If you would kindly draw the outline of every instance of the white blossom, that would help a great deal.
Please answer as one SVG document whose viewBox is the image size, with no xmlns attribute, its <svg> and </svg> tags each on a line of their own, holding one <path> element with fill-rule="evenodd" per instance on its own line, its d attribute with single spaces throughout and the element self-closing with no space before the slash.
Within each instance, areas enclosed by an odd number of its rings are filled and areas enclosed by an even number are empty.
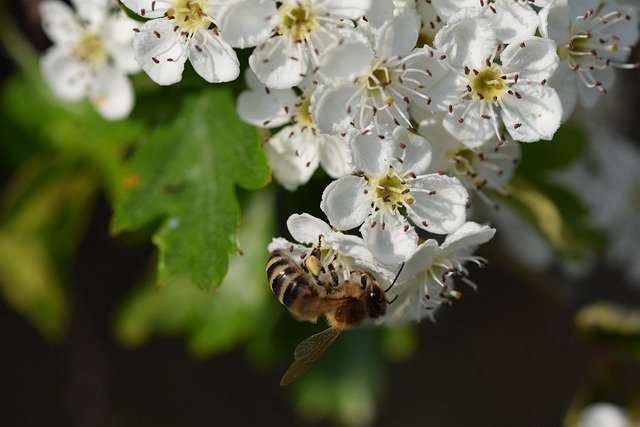
<svg viewBox="0 0 640 427">
<path fill-rule="evenodd" d="M 612 87 L 615 77 L 614 68 L 635 68 L 639 65 L 626 63 L 633 47 L 637 43 L 639 35 L 638 24 L 638 9 L 631 6 L 618 5 L 598 0 L 556 0 L 540 12 L 542 23 L 541 31 L 544 36 L 552 39 L 558 44 L 558 52 L 561 62 L 557 71 L 549 81 L 559 92 L 563 107 L 563 120 L 568 119 L 578 101 L 584 106 L 593 107 L 601 96 Z"/>
<path fill-rule="evenodd" d="M 547 83 L 557 66 L 558 60 L 553 40 L 536 37 L 525 38 L 504 47 L 498 40 L 491 22 L 477 11 L 470 9 L 464 13 L 455 15 L 449 23 L 439 31 L 435 39 L 436 53 L 441 68 L 447 70 L 443 77 L 427 89 L 432 101 L 427 107 L 432 111 L 449 111 L 443 123 L 447 130 L 471 148 L 482 145 L 494 135 L 502 140 L 507 139 L 501 135 L 502 124 L 513 140 L 532 143 L 541 139 L 551 139 L 559 126 L 562 109 L 558 94 Z"/>
<path fill-rule="evenodd" d="M 309 67 L 316 67 L 321 57 L 331 45 L 358 35 L 353 21 L 363 16 L 370 6 L 372 0 L 286 0 L 281 2 L 260 0 L 256 4 L 261 19 L 252 16 L 250 22 L 255 25 L 248 28 L 252 33 L 268 35 L 268 39 L 257 37 L 247 42 L 240 42 L 248 38 L 245 34 L 235 37 L 237 45 L 249 45 L 258 43 L 249 60 L 249 65 L 260 81 L 270 88 L 283 89 L 292 87 L 300 83 L 308 73 Z M 225 14 L 241 15 L 244 24 L 244 16 L 251 12 L 235 10 L 244 7 L 242 3 L 237 3 L 225 10 Z M 234 20 L 235 25 L 241 25 L 241 20 Z M 251 2 L 251 9 L 255 5 Z M 269 27 L 269 32 L 264 30 Z"/>
<path fill-rule="evenodd" d="M 249 89 L 240 94 L 237 105 L 238 113 L 243 120 L 260 127 L 271 128 L 283 127 L 266 141 L 264 148 L 274 176 L 277 181 L 290 191 L 307 182 L 320 164 L 330 177 L 338 178 L 354 171 L 348 163 L 347 139 L 340 135 L 329 135 L 318 133 L 309 111 L 311 97 L 316 87 L 310 79 L 304 80 L 297 89 L 269 89 L 257 80 L 254 74 L 248 69 L 247 78 Z"/>
<path fill-rule="evenodd" d="M 529 0 L 432 0 L 431 3 L 436 12 L 446 21 L 452 20 L 456 14 L 463 10 L 470 9 L 478 12 L 491 23 L 498 41 L 502 43 L 510 43 L 525 38 L 533 36 L 539 25 L 539 19 L 537 14 Z"/>
<path fill-rule="evenodd" d="M 135 30 L 134 48 L 137 61 L 150 78 L 160 85 L 171 85 L 181 80 L 186 60 L 188 59 L 197 73 L 207 81 L 213 83 L 231 81 L 237 78 L 239 71 L 239 64 L 235 51 L 222 37 L 216 23 L 216 10 L 224 0 L 121 0 L 127 7 L 141 16 L 150 19 Z"/>
<path fill-rule="evenodd" d="M 475 284 L 468 279 L 468 272 L 465 266 L 466 262 L 472 262 L 482 267 L 486 264 L 486 260 L 473 255 L 477 246 L 490 241 L 496 231 L 492 228 L 472 222 L 467 222 L 457 230 L 447 236 L 441 246 L 434 239 L 429 239 L 419 245 L 415 251 L 406 262 L 397 282 L 388 292 L 387 298 L 398 298 L 388 309 L 386 321 L 390 323 L 398 323 L 410 321 L 419 321 L 428 315 L 433 320 L 435 310 L 442 306 L 450 305 L 452 301 L 460 298 L 461 294 L 455 288 L 455 278 L 475 288 Z"/>
<path fill-rule="evenodd" d="M 382 137 L 392 132 L 394 127 L 401 126 L 411 128 L 411 122 L 408 111 L 410 103 L 426 103 L 428 98 L 422 91 L 431 75 L 426 71 L 429 58 L 425 51 L 421 49 L 414 50 L 420 28 L 420 20 L 415 11 L 408 10 L 389 19 L 379 29 L 373 29 L 372 40 L 365 38 L 351 38 L 334 46 L 321 59 L 318 72 L 325 78 L 312 99 L 311 111 L 320 132 L 336 134 L 354 128 L 359 131 L 370 131 Z"/>
<path fill-rule="evenodd" d="M 602 402 L 596 402 L 585 407 L 582 411 L 576 424 L 576 427 L 638 427 L 640 424 L 632 422 L 627 412 L 619 406 L 610 403 Z"/>
<path fill-rule="evenodd" d="M 55 44 L 42 55 L 41 66 L 44 77 L 54 93 L 62 99 L 72 101 L 88 97 L 95 108 L 105 118 L 111 120 L 121 119 L 129 115 L 134 105 L 134 92 L 127 75 L 140 70 L 132 52 L 133 26 L 136 24 L 123 13 L 115 8 L 115 4 L 106 0 L 77 0 L 73 2 L 77 12 L 63 2 L 56 0 L 46 0 L 39 5 L 44 31 Z"/>
<path fill-rule="evenodd" d="M 429 168 L 430 172 L 443 172 L 450 176 L 456 177 L 464 184 L 467 189 L 474 190 L 484 198 L 482 190 L 486 188 L 504 193 L 503 188 L 511 179 L 520 160 L 521 150 L 519 144 L 512 142 L 502 142 L 495 139 L 491 140 L 479 147 L 471 148 L 446 131 L 442 123 L 444 113 L 439 113 L 420 121 L 419 133 L 426 138 L 438 142 L 433 144 L 433 158 Z"/>
<path fill-rule="evenodd" d="M 413 224 L 429 232 L 443 234 L 454 231 L 464 223 L 466 216 L 467 193 L 463 185 L 455 178 L 439 174 L 425 174 L 431 159 L 431 144 L 423 138 L 400 127 L 394 131 L 393 138 L 382 140 L 372 135 L 357 135 L 350 145 L 352 164 L 358 175 L 345 176 L 331 183 L 323 192 L 321 206 L 332 226 L 340 230 L 349 230 L 362 224 L 360 230 L 371 251 L 384 263 L 392 265 L 404 261 L 413 251 L 417 243 L 417 236 Z"/>
</svg>

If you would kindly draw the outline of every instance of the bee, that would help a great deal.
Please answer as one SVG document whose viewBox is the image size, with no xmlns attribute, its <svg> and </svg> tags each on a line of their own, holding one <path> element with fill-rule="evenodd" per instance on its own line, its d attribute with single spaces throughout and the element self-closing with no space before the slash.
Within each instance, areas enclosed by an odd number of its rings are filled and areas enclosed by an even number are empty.
<svg viewBox="0 0 640 427">
<path fill-rule="evenodd" d="M 328 272 L 323 268 L 320 259 L 320 242 L 299 265 L 286 250 L 277 250 L 271 253 L 266 269 L 268 280 L 273 291 L 281 303 L 286 306 L 295 318 L 302 321 L 316 322 L 319 317 L 324 316 L 329 324 L 329 328 L 302 341 L 294 350 L 294 361 L 282 377 L 280 385 L 284 386 L 296 380 L 309 369 L 344 330 L 356 328 L 368 321 L 382 317 L 386 312 L 388 304 L 394 302 L 387 300 L 386 293 L 394 284 L 402 269 L 403 265 L 389 288 L 384 291 L 370 272 L 363 270 L 354 270 L 348 280 L 340 281 L 335 268 L 330 264 Z"/>
</svg>

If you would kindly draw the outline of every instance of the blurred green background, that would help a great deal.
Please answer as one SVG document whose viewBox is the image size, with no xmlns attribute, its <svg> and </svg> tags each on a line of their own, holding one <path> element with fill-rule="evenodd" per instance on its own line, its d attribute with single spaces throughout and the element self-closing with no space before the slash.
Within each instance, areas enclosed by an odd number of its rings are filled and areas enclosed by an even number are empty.
<svg viewBox="0 0 640 427">
<path fill-rule="evenodd" d="M 589 401 L 608 400 L 637 411 L 640 400 L 640 321 L 626 309 L 597 306 L 575 323 L 580 307 L 602 300 L 640 308 L 640 296 L 615 272 L 598 268 L 592 276 L 571 282 L 556 270 L 534 273 L 515 263 L 495 241 L 482 250 L 491 263 L 487 270 L 471 269 L 479 292 L 467 290 L 460 302 L 438 314 L 437 321 L 391 330 L 369 328 L 345 333 L 309 374 L 288 389 L 277 385 L 299 342 L 324 326 L 295 323 L 269 290 L 263 273 L 267 244 L 273 236 L 288 236 L 283 224 L 290 213 L 306 211 L 319 216 L 318 201 L 327 179 L 319 175 L 298 193 L 289 193 L 273 184 L 259 191 L 237 191 L 242 217 L 239 239 L 242 257 L 231 256 L 229 273 L 220 288 L 206 292 L 186 282 L 194 278 L 177 277 L 160 290 L 156 285 L 158 251 L 150 240 L 161 220 L 153 217 L 147 225 L 113 227 L 114 204 L 121 202 L 132 165 L 131 143 L 158 123 L 168 122 L 176 112 L 175 99 L 199 89 L 188 74 L 178 88 L 157 89 L 142 76 L 137 77 L 138 105 L 131 120 L 107 125 L 86 104 L 60 105 L 44 88 L 31 55 L 49 45 L 39 29 L 35 0 L 0 3 L 6 13 L 0 24 L 3 43 L 0 58 L 2 98 L 0 157 L 2 198 L 0 217 L 0 426 L 145 426 L 257 424 L 282 425 L 312 424 L 474 426 L 556 426 L 569 421 Z M 639 141 L 640 85 L 636 73 L 626 73 L 617 84 L 629 90 L 620 101 L 628 118 L 619 121 L 628 135 Z M 597 246 L 602 243 L 578 224 L 567 225 L 569 231 Z M 545 158 L 548 147 L 529 148 L 531 162 Z M 522 177 L 535 181 L 535 167 L 523 168 Z M 154 242 L 162 246 L 166 241 L 155 235 Z M 115 234 L 114 227 L 134 231 Z"/>
</svg>

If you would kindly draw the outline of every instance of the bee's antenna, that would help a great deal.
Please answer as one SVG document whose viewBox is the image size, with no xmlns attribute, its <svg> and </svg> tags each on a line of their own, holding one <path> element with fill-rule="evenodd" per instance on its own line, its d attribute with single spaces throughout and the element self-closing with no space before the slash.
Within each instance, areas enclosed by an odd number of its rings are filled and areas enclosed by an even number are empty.
<svg viewBox="0 0 640 427">
<path fill-rule="evenodd" d="M 387 300 L 387 304 L 390 305 L 398 298 L 398 294 L 396 294 L 396 295 L 391 301 Z"/>
<path fill-rule="evenodd" d="M 394 279 L 390 286 L 385 290 L 385 293 L 389 291 L 395 284 L 404 267 L 405 263 L 403 262 Z M 395 298 L 394 299 L 395 301 Z"/>
</svg>

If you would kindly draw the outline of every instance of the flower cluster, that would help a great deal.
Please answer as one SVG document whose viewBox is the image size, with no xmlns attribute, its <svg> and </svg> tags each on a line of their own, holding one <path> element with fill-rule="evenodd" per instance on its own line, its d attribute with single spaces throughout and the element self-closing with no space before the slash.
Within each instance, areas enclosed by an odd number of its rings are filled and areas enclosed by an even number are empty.
<svg viewBox="0 0 640 427">
<path fill-rule="evenodd" d="M 346 278 L 354 268 L 366 268 L 390 283 L 401 265 L 405 265 L 391 292 L 398 295 L 387 320 L 418 320 L 459 297 L 453 281 L 470 283 L 465 262 L 485 263 L 473 254 L 475 248 L 491 239 L 496 230 L 467 220 L 472 194 L 491 203 L 484 189 L 502 192 L 520 159 L 520 143 L 551 139 L 578 102 L 591 106 L 613 83 L 612 68 L 636 67 L 626 62 L 631 48 L 638 40 L 638 9 L 610 0 L 121 0 L 124 5 L 141 18 L 133 26 L 111 0 L 76 0 L 79 19 L 58 0 L 46 0 L 41 9 L 46 31 L 56 44 L 43 60 L 43 68 L 55 91 L 70 100 L 88 93 L 105 118 L 126 117 L 134 101 L 126 75 L 140 67 L 160 86 L 180 82 L 187 61 L 204 80 L 213 83 L 235 80 L 242 67 L 234 49 L 252 48 L 245 75 L 248 89 L 238 97 L 237 112 L 244 121 L 272 131 L 264 146 L 276 180 L 291 192 L 310 180 L 319 165 L 333 180 L 325 189 L 319 204 L 330 224 L 305 214 L 291 216 L 288 225 L 293 238 L 303 244 L 315 244 L 322 234 L 322 262 L 337 268 Z M 303 252 L 307 249 L 276 238 L 272 248 L 287 246 Z"/>
</svg>

